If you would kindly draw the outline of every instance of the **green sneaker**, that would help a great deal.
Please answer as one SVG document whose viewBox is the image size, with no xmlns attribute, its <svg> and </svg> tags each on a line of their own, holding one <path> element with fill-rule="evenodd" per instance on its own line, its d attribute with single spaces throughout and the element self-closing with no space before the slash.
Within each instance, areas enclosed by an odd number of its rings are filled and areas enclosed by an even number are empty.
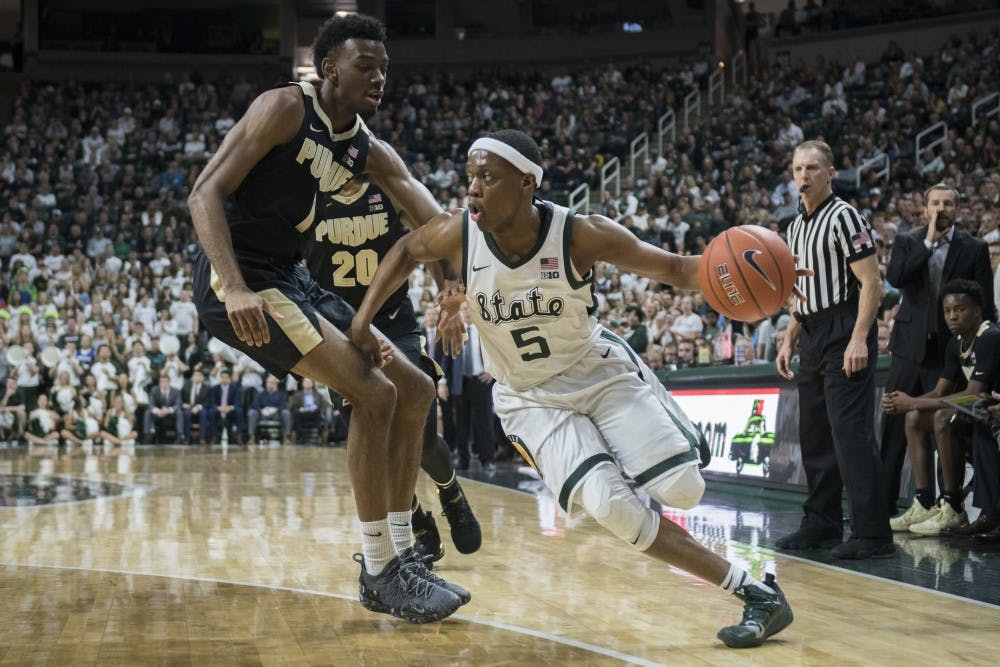
<svg viewBox="0 0 1000 667">
<path fill-rule="evenodd" d="M 736 591 L 735 595 L 744 601 L 744 611 L 742 619 L 739 624 L 722 628 L 716 636 L 730 648 L 747 648 L 759 646 L 769 637 L 786 628 L 793 620 L 793 613 L 783 593 L 776 583 L 773 574 L 768 573 L 763 584 L 775 591 L 771 594 L 756 586 L 745 586 Z"/>
</svg>

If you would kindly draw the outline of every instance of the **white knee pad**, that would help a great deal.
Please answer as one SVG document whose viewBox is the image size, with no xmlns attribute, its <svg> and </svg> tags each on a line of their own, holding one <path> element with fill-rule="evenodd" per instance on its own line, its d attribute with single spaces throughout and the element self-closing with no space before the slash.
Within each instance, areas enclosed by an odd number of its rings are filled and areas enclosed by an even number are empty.
<svg viewBox="0 0 1000 667">
<path fill-rule="evenodd" d="M 696 465 L 689 465 L 642 487 L 652 498 L 665 505 L 681 509 L 691 509 L 699 504 L 705 491 L 705 483 Z"/>
<path fill-rule="evenodd" d="M 650 547 L 656 536 L 659 525 L 659 517 L 656 512 L 644 505 L 627 485 L 615 467 L 602 464 L 589 473 L 581 485 L 577 498 L 587 512 L 592 516 L 605 528 L 640 551 L 644 551 Z"/>
</svg>

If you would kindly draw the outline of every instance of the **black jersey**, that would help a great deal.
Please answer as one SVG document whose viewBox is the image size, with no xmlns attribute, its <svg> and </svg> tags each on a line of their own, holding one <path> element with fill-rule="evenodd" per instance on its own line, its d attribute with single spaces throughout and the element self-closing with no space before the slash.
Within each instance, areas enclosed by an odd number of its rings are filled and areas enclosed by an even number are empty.
<svg viewBox="0 0 1000 667">
<path fill-rule="evenodd" d="M 983 321 L 976 333 L 971 345 L 954 335 L 948 342 L 945 355 L 945 359 L 941 377 L 950 380 L 958 387 L 958 391 L 964 390 L 971 378 L 986 384 L 992 389 L 996 389 L 1000 383 L 1000 333 L 1000 327 L 989 321 Z"/>
<path fill-rule="evenodd" d="M 305 259 L 310 273 L 321 287 L 341 297 L 357 310 L 380 262 L 396 242 L 408 231 L 387 195 L 374 184 L 369 182 L 351 196 L 334 195 L 326 197 L 320 217 L 306 233 L 309 241 Z M 417 325 L 406 283 L 387 299 L 374 320 L 374 324 L 388 336 L 413 330 Z"/>
<path fill-rule="evenodd" d="M 299 131 L 291 141 L 274 148 L 251 170 L 231 197 L 232 209 L 228 217 L 234 251 L 240 263 L 256 262 L 289 264 L 296 262 L 303 257 L 305 240 L 303 233 L 312 226 L 319 206 L 356 174 L 363 171 L 368 154 L 369 133 L 361 118 L 357 116 L 354 126 L 346 132 L 335 133 L 326 114 L 320 106 L 316 88 L 310 83 L 296 83 L 303 95 L 305 111 Z"/>
</svg>

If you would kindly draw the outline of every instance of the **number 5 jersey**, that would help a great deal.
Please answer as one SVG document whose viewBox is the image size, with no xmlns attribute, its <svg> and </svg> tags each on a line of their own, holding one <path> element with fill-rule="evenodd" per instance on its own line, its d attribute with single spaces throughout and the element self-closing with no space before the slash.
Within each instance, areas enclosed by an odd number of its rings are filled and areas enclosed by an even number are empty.
<svg viewBox="0 0 1000 667">
<path fill-rule="evenodd" d="M 572 216 L 569 209 L 540 200 L 535 203 L 541 219 L 538 241 L 525 257 L 513 262 L 506 258 L 496 245 L 490 233 L 480 231 L 466 213 L 463 224 L 463 276 L 469 313 L 482 339 L 485 369 L 502 384 L 515 390 L 530 388 L 563 371 L 584 357 L 600 337 L 602 328 L 590 314 L 595 305 L 592 285 L 592 269 L 583 277 L 579 276 L 570 259 Z"/>
</svg>

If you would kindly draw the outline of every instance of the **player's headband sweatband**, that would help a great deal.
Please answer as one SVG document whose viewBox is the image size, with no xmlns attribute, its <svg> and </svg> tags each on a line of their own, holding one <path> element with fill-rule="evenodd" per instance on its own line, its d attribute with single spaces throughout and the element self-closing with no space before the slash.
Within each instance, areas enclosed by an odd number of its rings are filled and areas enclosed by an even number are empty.
<svg viewBox="0 0 1000 667">
<path fill-rule="evenodd" d="M 474 150 L 484 150 L 494 154 L 506 160 L 522 172 L 535 175 L 536 185 L 542 184 L 543 168 L 529 159 L 512 146 L 496 139 L 485 137 L 480 137 L 472 144 L 468 152 L 469 156 Z"/>
</svg>

